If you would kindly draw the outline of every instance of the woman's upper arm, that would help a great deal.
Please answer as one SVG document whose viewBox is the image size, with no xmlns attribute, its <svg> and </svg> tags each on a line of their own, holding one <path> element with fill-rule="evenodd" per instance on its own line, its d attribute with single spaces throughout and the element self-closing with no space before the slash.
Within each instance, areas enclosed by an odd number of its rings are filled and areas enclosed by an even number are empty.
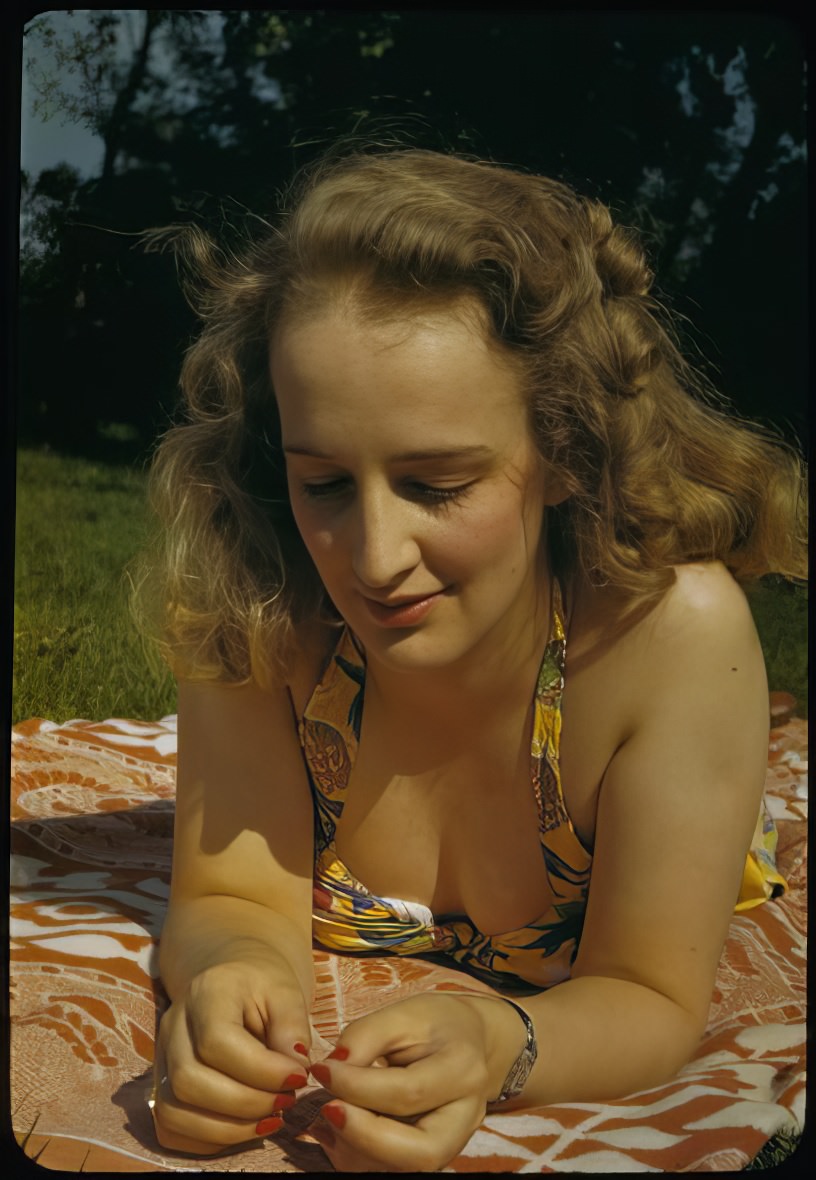
<svg viewBox="0 0 816 1180">
<path fill-rule="evenodd" d="M 767 758 L 768 698 L 762 655 L 747 603 L 722 568 L 695 567 L 682 573 L 671 601 L 644 633 L 645 651 L 637 728 L 612 758 L 601 786 L 591 884 L 585 926 L 573 974 L 626 977 L 673 998 L 704 1027 L 715 974 L 735 902 L 760 802 Z"/>
<path fill-rule="evenodd" d="M 302 923 L 310 914 L 313 847 L 313 815 L 311 797 L 289 697 L 284 687 L 268 692 L 253 685 L 241 686 L 184 682 L 179 683 L 179 750 L 172 892 L 178 899 L 209 894 L 226 894 L 267 905 L 275 898 L 275 909 Z"/>
</svg>

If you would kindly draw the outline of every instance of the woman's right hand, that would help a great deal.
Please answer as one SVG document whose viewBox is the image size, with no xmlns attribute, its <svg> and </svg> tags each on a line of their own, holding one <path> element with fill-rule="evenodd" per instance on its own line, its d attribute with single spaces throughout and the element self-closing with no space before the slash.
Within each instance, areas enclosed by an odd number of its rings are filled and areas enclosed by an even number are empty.
<svg viewBox="0 0 816 1180">
<path fill-rule="evenodd" d="M 158 1141 L 167 1150 L 208 1155 L 281 1129 L 280 1112 L 294 1104 L 294 1091 L 307 1083 L 308 1054 L 311 1038 L 307 1007 L 296 979 L 287 969 L 267 960 L 259 962 L 229 962 L 211 966 L 193 978 L 186 992 L 172 1003 L 161 1020 L 155 1053 L 153 1115 Z"/>
</svg>

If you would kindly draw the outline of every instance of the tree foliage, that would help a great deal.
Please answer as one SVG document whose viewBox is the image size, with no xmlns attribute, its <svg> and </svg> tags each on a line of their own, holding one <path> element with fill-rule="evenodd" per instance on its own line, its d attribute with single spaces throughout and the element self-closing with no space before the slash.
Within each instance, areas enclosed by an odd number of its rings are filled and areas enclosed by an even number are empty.
<svg viewBox="0 0 816 1180">
<path fill-rule="evenodd" d="M 386 138 L 398 129 L 423 146 L 455 148 L 558 176 L 611 203 L 620 217 L 643 230 L 666 295 L 677 311 L 698 323 L 697 341 L 718 366 L 721 387 L 743 410 L 803 435 L 805 391 L 805 263 L 804 55 L 795 26 L 769 16 L 702 14 L 274 10 L 109 12 L 42 14 L 26 30 L 27 74 L 40 117 L 79 122 L 99 136 L 104 148 L 100 174 L 86 179 L 68 163 L 23 180 L 21 424 L 24 434 L 87 448 L 100 422 L 126 422 L 146 441 L 172 410 L 179 355 L 193 329 L 166 259 L 144 257 L 133 245 L 143 228 L 186 218 L 204 219 L 216 227 L 232 211 L 269 212 L 290 175 L 341 133 Z"/>
</svg>

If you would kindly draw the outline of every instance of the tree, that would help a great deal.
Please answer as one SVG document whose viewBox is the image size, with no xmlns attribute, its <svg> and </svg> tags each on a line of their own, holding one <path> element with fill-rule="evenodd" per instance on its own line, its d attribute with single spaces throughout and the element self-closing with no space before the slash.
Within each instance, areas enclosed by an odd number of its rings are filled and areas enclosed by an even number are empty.
<svg viewBox="0 0 816 1180">
<path fill-rule="evenodd" d="M 24 199 L 31 243 L 23 266 L 27 314 L 35 320 L 62 290 L 61 319 L 48 329 L 76 342 L 68 383 L 92 422 L 116 408 L 147 436 L 172 403 L 178 355 L 194 325 L 169 293 L 174 280 L 155 255 L 148 264 L 132 247 L 143 228 L 191 217 L 217 228 L 246 209 L 267 215 L 295 165 L 306 162 L 338 135 L 354 131 L 386 138 L 397 123 L 422 146 L 456 148 L 554 174 L 611 203 L 622 218 L 644 230 L 664 291 L 677 310 L 699 324 L 698 340 L 719 342 L 720 383 L 744 411 L 804 430 L 804 258 L 796 237 L 805 227 L 804 56 L 794 27 L 774 18 L 737 14 L 563 13 L 474 11 L 277 11 L 93 13 L 55 23 L 46 13 L 29 27 L 31 72 L 42 111 L 95 128 L 105 146 L 100 175 L 84 181 L 65 173 L 31 180 Z M 88 349 L 112 357 L 129 355 L 136 323 L 148 334 L 155 368 L 117 373 L 117 398 L 110 395 L 113 367 L 87 358 Z M 753 348 L 745 348 L 745 324 L 751 324 Z M 50 410 L 39 418 L 43 431 L 54 418 Z M 41 386 L 28 392 L 41 406 Z"/>
</svg>

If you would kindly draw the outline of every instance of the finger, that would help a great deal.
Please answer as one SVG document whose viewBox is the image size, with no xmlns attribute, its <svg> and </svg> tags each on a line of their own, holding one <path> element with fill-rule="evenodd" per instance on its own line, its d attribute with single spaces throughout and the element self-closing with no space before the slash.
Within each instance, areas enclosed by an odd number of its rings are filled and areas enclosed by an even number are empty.
<svg viewBox="0 0 816 1180">
<path fill-rule="evenodd" d="M 263 1010 L 256 1008 L 258 1019 L 263 1020 L 263 1031 L 261 1038 L 268 1048 L 290 1057 L 301 1060 L 301 1064 L 308 1068 L 312 1039 L 312 1031 L 307 1008 L 301 993 L 290 991 L 276 991 Z"/>
<path fill-rule="evenodd" d="M 194 1058 L 180 1062 L 168 1054 L 170 1087 L 174 1096 L 179 1102 L 233 1118 L 256 1121 L 276 1112 L 281 1112 L 295 1105 L 296 1099 L 293 1089 L 285 1089 L 283 1083 L 279 1090 L 269 1091 L 249 1087 L 203 1065 Z M 299 1086 L 307 1079 L 300 1073 L 285 1081 L 295 1080 Z"/>
<path fill-rule="evenodd" d="M 388 1065 L 384 1068 L 353 1064 L 351 1054 L 347 1060 L 329 1059 L 311 1066 L 312 1076 L 334 1096 L 355 1106 L 392 1116 L 412 1116 L 434 1110 L 465 1094 L 484 1095 L 487 1085 L 487 1073 L 484 1062 L 461 1046 L 448 1045 L 406 1066 Z"/>
<path fill-rule="evenodd" d="M 233 1119 L 181 1103 L 170 1094 L 167 1098 L 157 1099 L 153 1112 L 157 1136 L 163 1146 L 177 1150 L 211 1153 L 256 1139 L 267 1134 L 273 1134 L 283 1127 L 283 1119 L 279 1116 L 271 1116 L 263 1120 Z M 194 1142 L 196 1147 L 184 1146 Z"/>
<path fill-rule="evenodd" d="M 318 1139 L 337 1170 L 437 1171 L 445 1166 L 461 1152 L 483 1117 L 484 1107 L 473 1095 L 467 1095 L 428 1114 L 414 1123 L 401 1122 L 364 1109 L 333 1101 L 322 1108 L 321 1117 L 310 1131 Z"/>
<path fill-rule="evenodd" d="M 269 1117 L 259 1122 L 251 1118 L 233 1119 L 179 1101 L 173 1093 L 165 1073 L 166 1061 L 162 1047 L 158 1044 L 154 1065 L 155 1082 L 150 1104 L 157 1138 L 162 1147 L 168 1150 L 197 1154 L 214 1154 L 226 1148 L 280 1130 L 284 1121 L 279 1117 Z"/>
<path fill-rule="evenodd" d="M 189 1154 L 200 1156 L 207 1156 L 216 1155 L 228 1149 L 229 1145 L 225 1144 L 216 1145 L 208 1143 L 182 1135 L 174 1135 L 163 1128 L 159 1122 L 154 1120 L 156 1137 L 162 1149 L 167 1152 Z"/>
<path fill-rule="evenodd" d="M 186 1020 L 171 1010 L 160 1030 L 157 1059 L 163 1061 L 161 1071 L 155 1075 L 159 1089 L 165 1077 L 170 1077 L 169 1087 L 175 1098 L 185 1104 L 242 1120 L 260 1119 L 294 1104 L 295 1098 L 291 1091 L 296 1084 L 303 1084 L 306 1080 L 305 1071 L 299 1070 L 280 1080 L 278 1088 L 271 1092 L 256 1086 L 249 1086 L 211 1068 L 199 1060 L 191 1043 Z"/>
<path fill-rule="evenodd" d="M 244 1001 L 237 997 L 229 997 L 222 1001 L 217 1017 L 210 1011 L 201 1012 L 193 1005 L 189 1015 L 190 1038 L 197 1058 L 217 1072 L 253 1088 L 270 1091 L 291 1090 L 306 1084 L 307 1057 L 310 1034 L 307 1022 L 300 1013 L 285 1012 L 285 1001 L 280 1004 L 281 1012 L 264 1012 L 265 1042 L 247 1029 L 247 1022 L 257 1018 L 257 1009 L 252 1013 L 247 1012 Z M 299 1007 L 303 1009 L 302 998 Z"/>
<path fill-rule="evenodd" d="M 335 1049 L 326 1060 L 311 1067 L 312 1076 L 334 1095 L 354 1105 L 397 1117 L 421 1114 L 441 1106 L 468 1092 L 484 1097 L 488 1085 L 487 1062 L 478 1042 L 468 1035 L 469 1026 L 477 1024 L 473 1013 L 455 1000 L 436 996 L 390 1005 L 353 1022 L 345 1028 Z M 373 1062 L 386 1061 L 387 1068 L 370 1068 Z"/>
<path fill-rule="evenodd" d="M 471 1031 L 479 1039 L 481 1027 L 471 1008 L 463 1006 L 458 997 L 433 994 L 415 997 L 388 1005 L 353 1021 L 343 1030 L 333 1057 L 339 1051 L 348 1050 L 348 1058 L 353 1064 L 367 1065 L 382 1057 L 391 1064 L 408 1065 L 451 1042 L 470 1037 Z M 456 1030 L 452 1032 L 454 1017 Z"/>
<path fill-rule="evenodd" d="M 357 1065 L 370 1065 L 380 1058 L 385 1062 L 407 1064 L 428 1054 L 429 1044 L 434 1043 L 429 1022 L 418 1014 L 418 1008 L 408 1009 L 402 1002 L 386 1006 L 356 1019 L 344 1028 L 331 1058 L 346 1059 Z"/>
<path fill-rule="evenodd" d="M 157 1071 L 154 1075 L 157 1092 L 167 1090 L 187 1106 L 196 1107 L 243 1120 L 259 1119 L 294 1106 L 296 1099 L 290 1088 L 305 1081 L 305 1075 L 299 1070 L 283 1081 L 276 1092 L 270 1092 L 236 1081 L 199 1061 L 191 1045 L 184 1020 L 172 1021 L 165 1017 L 166 1023 L 160 1028 L 156 1054 Z"/>
</svg>

